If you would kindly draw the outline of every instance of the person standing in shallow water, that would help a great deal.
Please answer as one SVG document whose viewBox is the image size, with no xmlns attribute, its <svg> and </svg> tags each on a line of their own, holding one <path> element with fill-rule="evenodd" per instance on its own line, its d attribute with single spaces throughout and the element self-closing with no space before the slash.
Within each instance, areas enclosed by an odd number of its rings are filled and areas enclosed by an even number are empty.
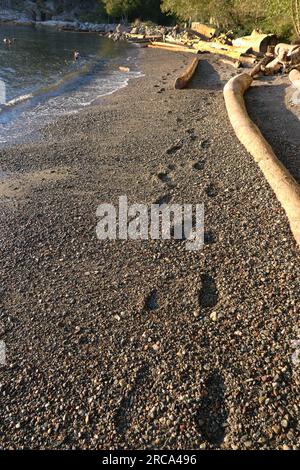
<svg viewBox="0 0 300 470">
<path fill-rule="evenodd" d="M 74 51 L 74 60 L 75 62 L 79 60 L 80 59 L 80 55 L 79 51 L 75 50 L 77 51 Z"/>
</svg>

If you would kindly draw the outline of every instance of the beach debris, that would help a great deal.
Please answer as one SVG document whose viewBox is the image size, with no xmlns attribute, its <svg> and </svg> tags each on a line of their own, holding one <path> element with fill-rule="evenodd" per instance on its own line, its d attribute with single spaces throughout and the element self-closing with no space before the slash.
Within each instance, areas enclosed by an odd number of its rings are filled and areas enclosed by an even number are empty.
<svg viewBox="0 0 300 470">
<path fill-rule="evenodd" d="M 280 43 L 275 46 L 273 50 L 269 48 L 267 52 L 260 62 L 257 63 L 253 69 L 250 74 L 253 77 L 260 74 L 267 75 L 273 75 L 279 73 L 288 73 L 295 69 L 298 69 L 300 66 L 300 45 L 298 44 L 293 45 L 289 44 Z"/>
<path fill-rule="evenodd" d="M 233 45 L 233 41 L 234 35 L 232 31 L 229 31 L 225 33 L 221 33 L 217 38 L 216 36 L 216 41 L 221 44 L 228 45 Z"/>
<path fill-rule="evenodd" d="M 120 71 L 125 72 L 130 72 L 130 68 L 125 66 L 120 66 L 119 69 Z"/>
</svg>

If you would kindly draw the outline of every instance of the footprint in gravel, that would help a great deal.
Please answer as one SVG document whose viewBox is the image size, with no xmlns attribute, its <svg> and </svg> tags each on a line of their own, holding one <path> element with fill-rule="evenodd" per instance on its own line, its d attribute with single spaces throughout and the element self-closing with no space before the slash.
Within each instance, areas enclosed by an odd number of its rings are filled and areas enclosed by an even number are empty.
<svg viewBox="0 0 300 470">
<path fill-rule="evenodd" d="M 224 441 L 225 435 L 225 431 L 224 424 L 229 416 L 225 405 L 225 393 L 226 389 L 223 376 L 218 370 L 215 370 L 208 378 L 205 384 L 205 394 L 201 401 L 199 409 L 196 415 L 196 426 L 202 437 L 204 439 L 210 444 L 215 445 L 220 445 Z"/>
<path fill-rule="evenodd" d="M 173 188 L 174 186 L 174 185 L 169 175 L 165 172 L 161 172 L 160 174 L 159 172 L 157 176 L 159 180 L 165 184 L 170 188 Z"/>
<path fill-rule="evenodd" d="M 170 194 L 165 194 L 167 195 L 160 196 L 154 203 L 154 204 L 159 205 L 167 204 L 171 201 L 172 197 Z"/>
<path fill-rule="evenodd" d="M 208 231 L 204 233 L 204 242 L 206 245 L 210 245 L 215 243 L 216 241 L 215 237 L 212 231 Z"/>
<path fill-rule="evenodd" d="M 202 286 L 199 293 L 199 304 L 201 308 L 206 308 L 204 309 L 216 307 L 215 306 L 217 305 L 219 296 L 217 287 L 215 281 L 212 276 L 206 273 L 207 274 L 203 274 L 201 278 L 202 282 Z"/>
<path fill-rule="evenodd" d="M 136 398 L 140 392 L 140 387 L 144 385 L 146 381 L 149 374 L 149 369 L 148 365 L 143 365 L 139 370 L 135 379 L 133 388 L 122 398 L 120 403 L 114 415 L 114 422 L 116 430 L 119 435 L 125 434 L 130 427 L 133 416 L 133 410 L 134 402 Z"/>
<path fill-rule="evenodd" d="M 187 128 L 185 132 L 189 134 L 194 134 L 195 130 L 194 128 L 188 128 L 188 130 Z"/>
<path fill-rule="evenodd" d="M 175 171 L 176 169 L 176 165 L 171 163 L 171 164 L 168 165 L 168 169 L 171 171 Z"/>
<path fill-rule="evenodd" d="M 167 149 L 166 152 L 168 155 L 173 154 L 182 148 L 182 142 L 178 142 L 176 143 Z"/>
<path fill-rule="evenodd" d="M 205 190 L 206 193 L 208 197 L 216 197 L 218 195 L 218 191 L 216 187 L 212 184 L 209 184 Z"/>
<path fill-rule="evenodd" d="M 192 168 L 199 171 L 199 170 L 203 170 L 205 166 L 205 162 L 204 160 L 200 160 L 198 161 L 192 165 Z"/>
<path fill-rule="evenodd" d="M 150 292 L 150 294 L 146 297 L 145 304 L 145 309 L 148 311 L 153 311 L 158 309 L 159 308 L 158 299 L 158 293 L 156 289 Z"/>
<path fill-rule="evenodd" d="M 200 143 L 200 147 L 203 149 L 206 149 L 210 147 L 210 143 L 208 139 L 204 139 L 206 140 L 202 140 Z"/>
</svg>

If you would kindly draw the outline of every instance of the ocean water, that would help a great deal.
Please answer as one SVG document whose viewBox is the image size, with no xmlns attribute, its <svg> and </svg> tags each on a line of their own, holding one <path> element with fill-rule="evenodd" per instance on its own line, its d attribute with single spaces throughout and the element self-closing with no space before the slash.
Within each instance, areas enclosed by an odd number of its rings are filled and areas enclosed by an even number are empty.
<svg viewBox="0 0 300 470">
<path fill-rule="evenodd" d="M 59 116 L 68 114 L 77 113 L 83 108 L 94 104 L 103 96 L 110 94 L 127 85 L 129 78 L 138 78 L 141 74 L 138 69 L 138 48 L 123 41 L 116 43 L 97 34 L 70 32 L 60 32 L 52 28 L 0 25 L 0 146 L 29 141 L 38 138 L 39 129 Z M 4 38 L 16 38 L 11 46 L 7 46 L 4 42 Z M 80 61 L 74 62 L 74 50 L 80 51 Z M 130 72 L 123 72 L 119 71 L 120 66 L 130 67 Z"/>
</svg>

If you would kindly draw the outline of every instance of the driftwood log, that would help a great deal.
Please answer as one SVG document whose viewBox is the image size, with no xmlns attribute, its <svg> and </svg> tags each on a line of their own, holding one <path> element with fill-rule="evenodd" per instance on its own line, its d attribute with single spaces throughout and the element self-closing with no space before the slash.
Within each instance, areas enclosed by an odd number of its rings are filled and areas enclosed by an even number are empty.
<svg viewBox="0 0 300 470">
<path fill-rule="evenodd" d="M 274 59 L 274 56 L 270 55 L 268 55 L 259 61 L 253 68 L 250 73 L 250 76 L 253 77 L 256 75 L 257 75 L 262 71 L 263 71 L 266 66 Z"/>
<path fill-rule="evenodd" d="M 300 187 L 281 162 L 279 161 L 270 145 L 263 136 L 258 128 L 249 117 L 244 100 L 244 95 L 253 82 L 253 78 L 248 74 L 244 73 L 231 79 L 224 88 L 224 96 L 230 121 L 238 138 L 252 156 L 270 185 L 285 211 L 289 221 L 291 230 L 297 243 L 300 248 Z"/>
<path fill-rule="evenodd" d="M 190 82 L 194 75 L 198 67 L 199 62 L 199 58 L 195 58 L 192 62 L 181 76 L 177 78 L 174 85 L 175 89 L 181 89 L 186 88 L 189 82 Z"/>
<path fill-rule="evenodd" d="M 190 53 L 197 54 L 197 51 L 194 49 L 179 45 L 175 44 L 166 43 L 162 42 L 154 42 L 150 44 L 149 43 L 147 47 L 152 48 L 160 48 L 164 50 L 175 52 L 186 52 Z"/>
<path fill-rule="evenodd" d="M 280 43 L 271 51 L 271 48 L 269 48 L 268 52 L 265 56 L 253 69 L 250 74 L 253 77 L 258 74 L 262 72 L 266 75 L 273 75 L 282 72 L 288 73 L 289 72 L 300 64 L 300 45 L 295 45 Z"/>
<path fill-rule="evenodd" d="M 275 46 L 278 41 L 275 35 L 269 34 L 264 34 L 258 33 L 255 29 L 250 36 L 241 37 L 232 41 L 234 46 L 251 48 L 252 51 L 261 54 L 265 54 L 270 46 Z"/>
</svg>

